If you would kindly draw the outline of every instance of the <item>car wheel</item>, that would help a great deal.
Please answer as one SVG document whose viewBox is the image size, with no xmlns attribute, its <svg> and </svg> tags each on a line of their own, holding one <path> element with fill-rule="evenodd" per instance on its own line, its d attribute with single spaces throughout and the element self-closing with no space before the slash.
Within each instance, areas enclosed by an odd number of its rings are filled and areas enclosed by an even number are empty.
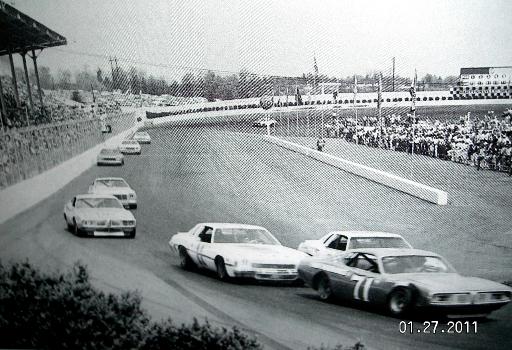
<svg viewBox="0 0 512 350">
<path fill-rule="evenodd" d="M 79 229 L 75 219 L 73 219 L 73 231 L 75 236 L 80 237 L 82 234 L 81 230 Z"/>
<path fill-rule="evenodd" d="M 180 265 L 183 269 L 188 270 L 190 270 L 194 268 L 195 267 L 194 263 L 188 254 L 186 250 L 183 246 L 180 246 L 179 249 Z"/>
<path fill-rule="evenodd" d="M 67 229 L 69 232 L 73 232 L 73 225 L 70 224 L 66 215 L 64 213 L 64 217 L 67 227 Z"/>
<path fill-rule="evenodd" d="M 330 300 L 332 297 L 332 290 L 329 279 L 327 276 L 323 275 L 319 278 L 317 286 L 317 291 L 319 295 L 320 299 L 324 300 L 325 301 Z"/>
<path fill-rule="evenodd" d="M 124 165 L 124 158 L 121 162 L 121 165 Z"/>
<path fill-rule="evenodd" d="M 135 239 L 136 233 L 136 229 L 135 229 L 131 232 L 130 233 L 128 237 L 133 239 L 134 237 Z"/>
<path fill-rule="evenodd" d="M 388 309 L 391 314 L 395 316 L 403 316 L 409 312 L 412 304 L 412 293 L 410 289 L 406 288 L 397 288 L 391 292 L 388 298 Z"/>
<path fill-rule="evenodd" d="M 215 261 L 216 269 L 217 276 L 219 280 L 225 281 L 229 280 L 229 276 L 227 273 L 227 272 L 224 261 L 222 257 L 218 257 Z"/>
</svg>

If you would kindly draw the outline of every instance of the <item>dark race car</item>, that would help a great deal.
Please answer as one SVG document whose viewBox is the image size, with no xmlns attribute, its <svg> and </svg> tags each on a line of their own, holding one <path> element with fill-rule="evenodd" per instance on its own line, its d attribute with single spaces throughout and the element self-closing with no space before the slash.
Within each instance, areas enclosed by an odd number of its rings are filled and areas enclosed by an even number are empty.
<svg viewBox="0 0 512 350">
<path fill-rule="evenodd" d="M 452 317 L 484 317 L 493 311 L 509 303 L 511 298 L 512 288 L 502 284 L 481 278 L 460 276 L 445 259 L 432 252 L 414 249 L 372 248 L 374 249 L 357 249 L 331 258 L 309 258 L 302 261 L 298 269 L 299 275 L 307 285 L 318 291 L 320 298 L 326 300 L 334 297 L 384 307 L 394 316 L 402 316 L 419 309 L 436 311 Z"/>
</svg>

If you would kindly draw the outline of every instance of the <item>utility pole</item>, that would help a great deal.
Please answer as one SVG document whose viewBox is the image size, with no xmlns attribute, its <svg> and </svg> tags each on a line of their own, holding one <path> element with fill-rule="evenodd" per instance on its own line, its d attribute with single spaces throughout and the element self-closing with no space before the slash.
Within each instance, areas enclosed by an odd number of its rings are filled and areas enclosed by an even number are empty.
<svg viewBox="0 0 512 350">
<path fill-rule="evenodd" d="M 395 89 L 395 57 L 393 57 L 392 60 L 392 90 L 394 93 Z"/>
<path fill-rule="evenodd" d="M 113 60 L 111 56 L 109 56 L 109 61 L 111 70 L 112 86 L 112 90 L 116 89 L 115 88 L 115 78 L 113 69 L 113 65 L 112 64 Z"/>
<path fill-rule="evenodd" d="M 121 89 L 119 78 L 119 68 L 117 62 L 117 57 L 115 57 L 114 60 L 115 64 L 115 68 L 117 84 L 117 88 L 120 89 Z"/>
</svg>

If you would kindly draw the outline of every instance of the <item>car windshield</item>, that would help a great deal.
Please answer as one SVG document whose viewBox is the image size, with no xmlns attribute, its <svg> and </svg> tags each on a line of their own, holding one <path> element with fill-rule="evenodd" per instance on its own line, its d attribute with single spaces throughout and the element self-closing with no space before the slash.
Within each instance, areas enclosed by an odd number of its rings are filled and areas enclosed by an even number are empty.
<svg viewBox="0 0 512 350">
<path fill-rule="evenodd" d="M 99 180 L 96 180 L 96 185 L 108 187 L 125 187 L 125 188 L 129 187 L 127 183 L 124 180 L 120 179 L 103 179 Z"/>
<path fill-rule="evenodd" d="M 100 153 L 103 154 L 116 154 L 117 152 L 117 150 L 113 149 L 102 149 Z"/>
<path fill-rule="evenodd" d="M 243 243 L 256 244 L 277 245 L 281 244 L 267 231 L 263 229 L 230 228 L 229 228 L 217 228 L 214 233 L 214 243 Z"/>
<path fill-rule="evenodd" d="M 84 198 L 80 199 L 77 199 L 76 204 L 75 202 L 75 207 L 79 209 L 82 208 L 121 208 L 123 207 L 119 201 L 117 199 L 113 198 Z"/>
<path fill-rule="evenodd" d="M 389 256 L 381 258 L 384 272 L 389 274 L 410 273 L 441 273 L 454 272 L 454 270 L 441 259 L 438 257 L 432 256 L 410 255 L 403 256 Z"/>
<path fill-rule="evenodd" d="M 406 243 L 404 239 L 400 237 L 351 237 L 348 249 L 374 248 L 410 248 L 410 246 Z"/>
<path fill-rule="evenodd" d="M 148 136 L 148 133 L 144 132 L 139 132 L 135 134 L 135 136 L 140 137 L 144 137 Z"/>
</svg>

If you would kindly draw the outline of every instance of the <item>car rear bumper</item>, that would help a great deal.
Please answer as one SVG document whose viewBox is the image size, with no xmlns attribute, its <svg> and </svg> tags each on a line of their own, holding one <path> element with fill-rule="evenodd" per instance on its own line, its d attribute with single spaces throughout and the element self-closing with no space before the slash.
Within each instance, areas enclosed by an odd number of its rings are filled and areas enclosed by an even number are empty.
<svg viewBox="0 0 512 350">
<path fill-rule="evenodd" d="M 257 280 L 278 281 L 293 281 L 298 279 L 298 274 L 297 270 L 287 269 L 254 269 L 248 270 L 236 269 L 232 269 L 232 274 L 234 277 L 247 278 L 253 278 Z"/>
</svg>

